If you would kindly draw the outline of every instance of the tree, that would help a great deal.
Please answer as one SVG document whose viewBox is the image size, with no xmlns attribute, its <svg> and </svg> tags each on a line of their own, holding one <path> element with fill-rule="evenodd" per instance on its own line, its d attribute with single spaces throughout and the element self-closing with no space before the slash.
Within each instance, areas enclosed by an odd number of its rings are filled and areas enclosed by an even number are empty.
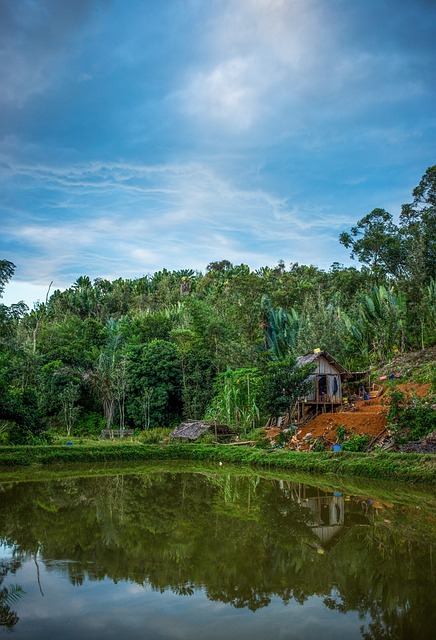
<svg viewBox="0 0 436 640">
<path fill-rule="evenodd" d="M 253 428 L 259 425 L 260 414 L 258 404 L 263 391 L 262 389 L 259 368 L 243 368 L 235 370 L 230 369 L 219 375 L 215 387 L 215 395 L 207 413 L 209 418 L 234 426 L 243 427 L 245 432 L 248 428 Z"/>
<path fill-rule="evenodd" d="M 370 294 L 359 296 L 358 312 L 353 323 L 346 314 L 342 314 L 342 319 L 361 356 L 365 358 L 383 360 L 390 359 L 395 354 L 404 352 L 406 344 L 406 325 L 407 313 L 406 300 L 403 294 L 395 292 L 393 288 L 388 289 L 383 286 L 374 286 Z"/>
<path fill-rule="evenodd" d="M 310 388 L 311 383 L 308 377 L 311 370 L 313 370 L 313 365 L 302 367 L 298 366 L 295 359 L 289 357 L 279 360 L 265 363 L 261 374 L 262 378 L 261 382 L 262 394 L 262 408 L 267 415 L 277 417 L 289 411 L 290 409 L 300 397 L 304 396 Z"/>
<path fill-rule="evenodd" d="M 14 273 L 16 267 L 12 262 L 2 259 L 4 260 L 0 260 L 0 298 L 3 297 L 4 288 L 7 283 L 12 277 Z"/>
<path fill-rule="evenodd" d="M 86 376 L 90 381 L 95 392 L 102 402 L 104 415 L 107 422 L 107 429 L 110 429 L 115 415 L 117 403 L 120 411 L 120 428 L 124 427 L 124 404 L 126 388 L 126 367 L 123 350 L 124 346 L 124 340 L 119 328 L 119 323 L 112 320 L 108 324 L 109 339 L 107 343 L 100 353 L 96 364 L 92 370 Z"/>
<path fill-rule="evenodd" d="M 62 416 L 67 431 L 67 435 L 70 436 L 72 428 L 77 420 L 80 410 L 76 403 L 79 399 L 81 394 L 80 386 L 71 382 L 70 382 L 60 394 L 60 399 L 62 407 Z"/>
<path fill-rule="evenodd" d="M 0 304 L 0 338 L 5 337 L 10 334 L 13 329 L 13 326 L 17 324 L 17 320 L 23 316 L 28 309 L 24 302 L 21 301 L 8 307 L 4 304 Z M 16 267 L 13 263 L 7 260 L 0 260 L 0 298 L 2 298 L 5 286 L 13 276 Z"/>
<path fill-rule="evenodd" d="M 156 427 L 169 426 L 179 419 L 181 414 L 181 398 L 182 376 L 178 350 L 175 344 L 162 340 L 154 340 L 149 343 L 131 347 L 128 352 L 129 400 L 128 407 L 128 414 L 137 426 Z"/>
<path fill-rule="evenodd" d="M 300 321 L 297 312 L 292 308 L 290 315 L 283 308 L 273 309 L 269 297 L 264 295 L 261 303 L 262 321 L 262 325 L 264 332 L 264 348 L 273 360 L 280 360 L 290 355 L 295 344 L 300 326 Z"/>
<path fill-rule="evenodd" d="M 416 298 L 416 294 L 423 284 L 428 284 L 430 278 L 434 278 L 436 273 L 436 165 L 428 168 L 417 187 L 411 192 L 414 198 L 412 203 L 403 205 L 400 217 L 401 232 L 406 252 L 406 272 L 409 283 L 409 290 L 412 297 Z"/>
<path fill-rule="evenodd" d="M 393 222 L 392 215 L 383 209 L 377 208 L 365 216 L 348 232 L 342 232 L 339 237 L 339 241 L 347 248 L 351 248 L 350 257 L 370 266 L 377 285 L 385 277 L 391 275 L 396 276 L 400 273 L 402 266 L 401 245 L 398 228 Z"/>
</svg>

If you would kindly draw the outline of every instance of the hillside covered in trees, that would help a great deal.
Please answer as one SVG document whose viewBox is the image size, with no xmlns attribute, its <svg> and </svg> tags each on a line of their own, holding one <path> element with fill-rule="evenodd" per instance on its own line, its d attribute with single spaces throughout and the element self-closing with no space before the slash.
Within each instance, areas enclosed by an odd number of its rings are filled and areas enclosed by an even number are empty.
<svg viewBox="0 0 436 640">
<path fill-rule="evenodd" d="M 339 241 L 349 249 L 358 266 L 347 267 L 335 262 L 327 272 L 304 264 L 278 262 L 276 266 L 252 270 L 245 264 L 235 265 L 226 260 L 209 264 L 204 274 L 192 270 L 162 271 L 136 279 L 110 281 L 82 276 L 65 291 L 57 291 L 30 311 L 22 302 L 9 307 L 0 304 L 0 441 L 4 443 L 36 443 L 45 441 L 53 429 L 76 434 L 94 434 L 109 426 L 143 429 L 174 425 L 182 419 L 211 417 L 246 427 L 260 426 L 269 415 L 275 415 L 302 391 L 306 371 L 294 368 L 295 357 L 315 348 L 325 349 L 350 370 L 363 370 L 408 351 L 427 348 L 436 344 L 436 165 L 426 171 L 419 185 L 414 189 L 411 202 L 402 206 L 397 226 L 391 213 L 377 208 L 341 234 Z M 15 264 L 0 259 L 0 296 L 14 272 Z"/>
</svg>

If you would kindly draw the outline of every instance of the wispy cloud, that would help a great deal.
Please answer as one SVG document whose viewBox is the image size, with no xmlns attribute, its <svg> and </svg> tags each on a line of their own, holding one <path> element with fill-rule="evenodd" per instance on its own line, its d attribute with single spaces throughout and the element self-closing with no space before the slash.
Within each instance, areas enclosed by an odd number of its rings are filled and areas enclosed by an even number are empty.
<svg viewBox="0 0 436 640">
<path fill-rule="evenodd" d="M 435 43 L 436 5 L 426 0 L 347 2 L 343 0 L 169 0 L 165 2 L 94 0 L 0 1 L 0 215 L 2 219 L 1 254 L 17 264 L 16 279 L 45 285 L 53 279 L 57 286 L 68 285 L 81 274 L 106 277 L 135 276 L 162 268 L 203 268 L 212 260 L 225 258 L 255 267 L 282 259 L 327 267 L 334 260 L 347 260 L 347 253 L 337 242 L 338 233 L 378 205 L 397 213 L 424 171 L 435 159 Z"/>
<path fill-rule="evenodd" d="M 119 273 L 140 275 L 159 267 L 185 265 L 201 269 L 213 259 L 227 258 L 259 264 L 266 259 L 264 246 L 269 243 L 276 243 L 279 256 L 289 251 L 289 243 L 295 243 L 294 252 L 304 259 L 296 245 L 304 243 L 312 228 L 322 226 L 321 212 L 303 210 L 259 189 L 251 190 L 238 188 L 206 167 L 197 164 L 152 166 L 115 163 L 94 163 L 64 167 L 24 165 L 9 161 L 7 175 L 9 188 L 24 184 L 22 208 L 15 211 L 4 226 L 4 231 L 11 244 L 20 245 L 26 258 L 21 271 L 25 279 L 36 273 L 39 280 L 46 281 L 53 272 L 62 272 L 67 280 L 77 273 L 77 263 L 82 270 L 96 276 L 101 268 L 114 278 Z M 36 198 L 44 203 L 52 198 L 56 201 L 50 207 L 29 211 L 28 198 Z M 69 216 L 64 219 L 60 216 L 56 202 L 58 194 L 60 210 L 68 208 Z M 51 256 L 44 265 L 37 257 L 37 265 L 31 255 Z"/>
</svg>

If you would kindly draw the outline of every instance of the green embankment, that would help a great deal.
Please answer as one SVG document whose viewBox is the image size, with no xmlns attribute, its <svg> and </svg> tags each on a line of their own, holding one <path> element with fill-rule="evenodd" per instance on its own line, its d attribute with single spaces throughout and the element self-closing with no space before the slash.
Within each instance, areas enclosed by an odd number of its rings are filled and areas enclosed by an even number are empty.
<svg viewBox="0 0 436 640">
<path fill-rule="evenodd" d="M 214 461 L 216 462 L 244 464 L 278 470 L 372 478 L 420 483 L 435 484 L 436 476 L 436 455 L 380 453 L 367 454 L 363 453 L 339 452 L 304 453 L 289 451 L 269 451 L 240 447 L 234 447 L 202 445 L 146 445 L 126 444 L 122 447 L 115 443 L 100 447 L 82 445 L 78 446 L 32 446 L 0 447 L 0 466 L 21 466 L 79 462 L 83 463 L 160 460 Z"/>
</svg>

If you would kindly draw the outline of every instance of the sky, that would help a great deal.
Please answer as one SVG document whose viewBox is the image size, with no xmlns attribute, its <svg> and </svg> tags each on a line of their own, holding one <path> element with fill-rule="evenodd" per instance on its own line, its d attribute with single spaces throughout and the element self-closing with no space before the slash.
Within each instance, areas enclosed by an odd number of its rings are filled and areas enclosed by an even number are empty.
<svg viewBox="0 0 436 640">
<path fill-rule="evenodd" d="M 68 287 L 81 275 L 111 279 L 140 277 L 164 268 L 204 270 L 210 262 L 223 259 L 255 268 L 298 262 L 326 269 L 335 261 L 352 265 L 347 250 L 338 243 L 338 235 L 378 206 L 397 216 L 428 167 L 436 163 L 436 2 L 432 0 L 97 0 L 0 0 L 0 258 L 12 261 L 17 269 L 3 296 L 3 304 L 44 300 L 51 281 L 52 289 Z"/>
</svg>

